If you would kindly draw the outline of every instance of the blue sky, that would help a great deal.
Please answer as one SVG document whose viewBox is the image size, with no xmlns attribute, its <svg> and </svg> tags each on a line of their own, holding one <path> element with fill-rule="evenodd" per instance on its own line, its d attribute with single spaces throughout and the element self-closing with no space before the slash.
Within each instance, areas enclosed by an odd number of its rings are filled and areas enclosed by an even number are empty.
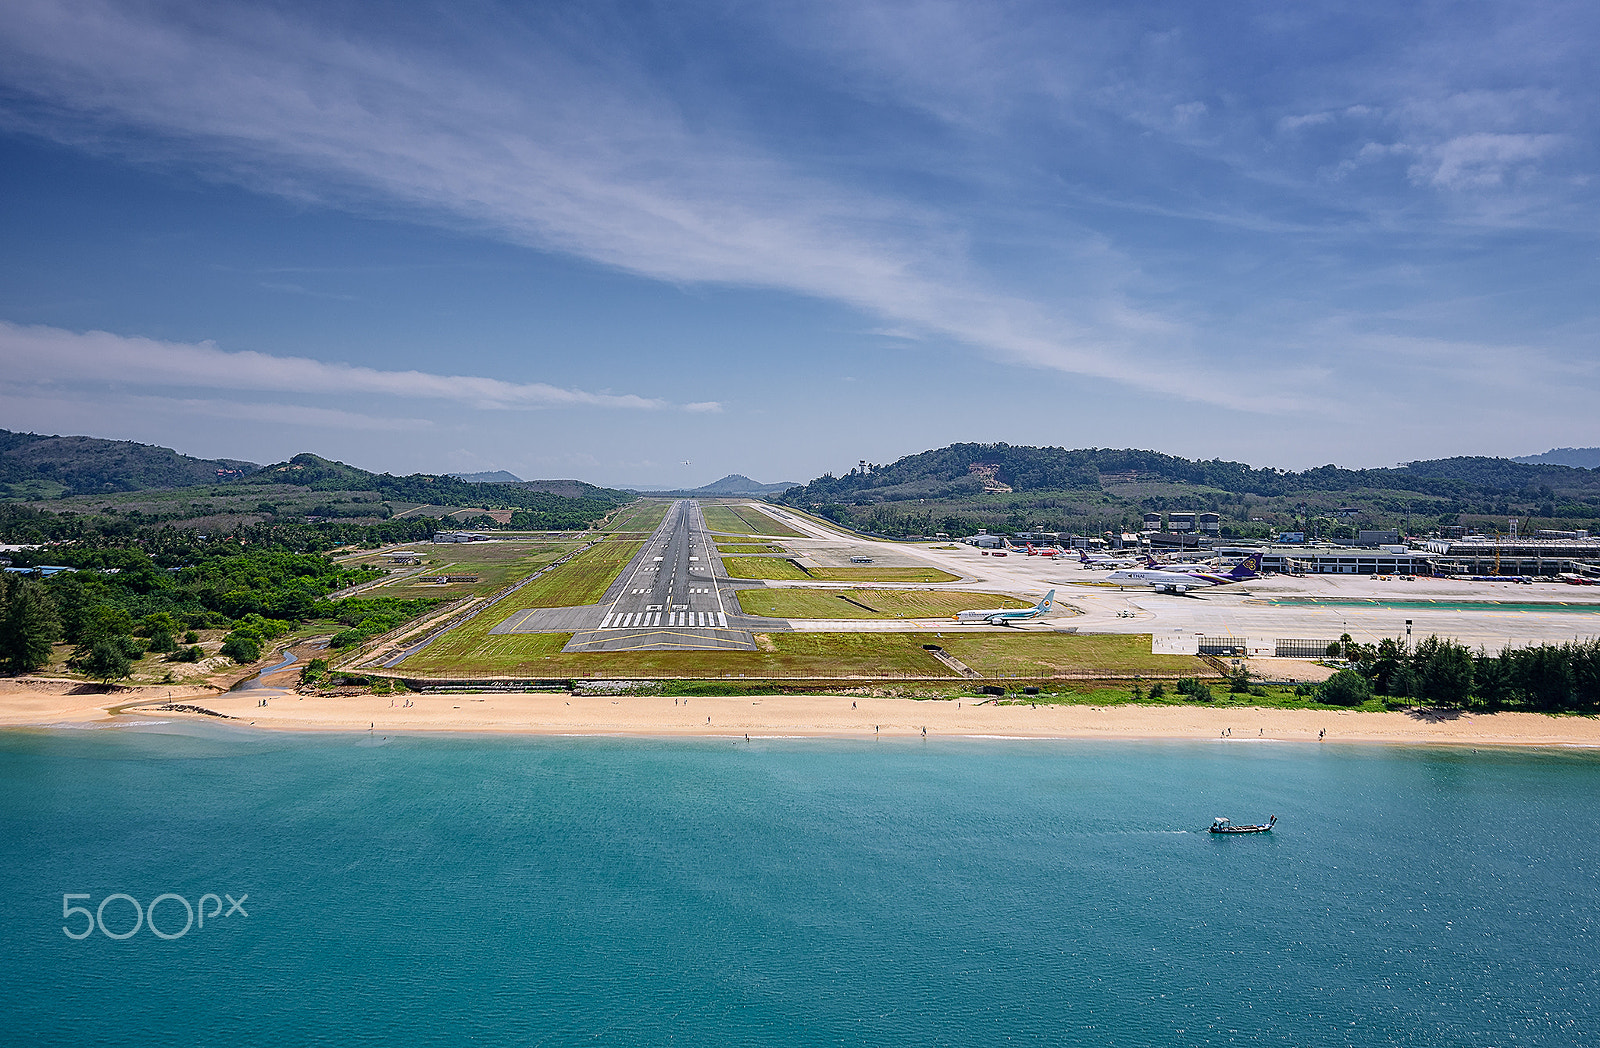
<svg viewBox="0 0 1600 1048">
<path fill-rule="evenodd" d="M 1373 465 L 1456 454 L 1517 454 L 1600 443 L 1600 222 L 1593 63 L 1600 12 L 1592 3 L 768 3 L 226 3 L 8 0 L 0 25 L 0 427 L 143 440 L 195 454 L 273 461 L 305 449 L 388 472 L 494 469 L 623 485 L 693 485 L 736 471 L 764 481 L 796 480 L 964 440 L 1138 448 L 1280 466 Z"/>
</svg>

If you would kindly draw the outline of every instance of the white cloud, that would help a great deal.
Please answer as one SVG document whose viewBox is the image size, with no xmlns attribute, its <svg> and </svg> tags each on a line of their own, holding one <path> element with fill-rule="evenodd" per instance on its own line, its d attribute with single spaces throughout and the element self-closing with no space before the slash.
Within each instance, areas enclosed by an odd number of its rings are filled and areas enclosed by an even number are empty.
<svg viewBox="0 0 1600 1048">
<path fill-rule="evenodd" d="M 507 40 L 474 39 L 471 60 L 293 22 L 264 8 L 245 12 L 217 5 L 169 17 L 112 0 L 19 0 L 0 8 L 0 79 L 49 108 L 45 131 L 63 140 L 166 157 L 175 152 L 254 186 L 281 194 L 405 206 L 515 242 L 559 250 L 662 280 L 775 287 L 852 305 L 909 331 L 953 336 L 1006 360 L 1109 379 L 1198 401 L 1236 406 L 1230 387 L 1147 333 L 1177 326 L 1125 301 L 1104 267 L 1077 263 L 1070 295 L 1052 304 L 1018 299 L 998 289 L 969 259 L 962 217 L 818 178 L 773 157 L 701 112 L 692 124 L 618 58 L 508 31 Z M 490 388 L 485 380 L 372 373 L 363 382 L 451 390 L 448 397 L 482 395 L 486 403 L 599 402 L 588 395 L 539 386 Z M 1193 102 L 1177 111 L 1185 119 L 1204 110 Z"/>
<path fill-rule="evenodd" d="M 1533 174 L 1536 162 L 1556 151 L 1564 142 L 1564 136 L 1553 134 L 1502 134 L 1481 132 L 1454 137 L 1424 150 L 1425 159 L 1411 166 L 1408 173 L 1414 182 L 1454 191 L 1500 187 L 1521 173 Z"/>
<path fill-rule="evenodd" d="M 665 401 L 628 394 L 597 394 L 540 383 L 514 383 L 491 378 L 410 371 L 387 371 L 297 357 L 284 357 L 252 352 L 226 352 L 211 343 L 175 343 L 94 331 L 81 333 L 45 326 L 24 327 L 0 320 L 0 355 L 10 382 L 151 386 L 323 395 L 360 394 L 452 401 L 482 409 L 574 407 L 658 409 L 670 406 Z"/>
</svg>

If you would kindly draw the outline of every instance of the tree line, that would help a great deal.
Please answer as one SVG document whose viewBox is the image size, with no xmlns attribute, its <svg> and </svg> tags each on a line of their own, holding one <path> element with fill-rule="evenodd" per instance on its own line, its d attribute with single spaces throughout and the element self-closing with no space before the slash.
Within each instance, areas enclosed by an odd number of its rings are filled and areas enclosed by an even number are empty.
<svg viewBox="0 0 1600 1048">
<path fill-rule="evenodd" d="M 33 672 L 50 662 L 54 643 L 64 641 L 75 646 L 68 664 L 88 675 L 109 681 L 127 675 L 132 661 L 154 651 L 177 663 L 201 659 L 198 630 L 228 630 L 220 653 L 244 664 L 258 660 L 264 645 L 307 621 L 337 620 L 339 647 L 406 622 L 438 602 L 434 599 L 358 598 L 330 600 L 331 592 L 382 576 L 378 569 L 341 567 L 320 550 L 295 549 L 295 540 L 321 547 L 328 535 L 296 527 L 255 531 L 256 541 L 238 535 L 205 537 L 171 528 L 152 528 L 132 538 L 95 531 L 74 542 L 13 555 L 25 565 L 47 562 L 72 569 L 40 579 L 7 572 L 0 590 L 0 672 Z"/>
<path fill-rule="evenodd" d="M 1328 654 L 1350 663 L 1318 688 L 1317 699 L 1333 705 L 1357 706 L 1375 697 L 1406 700 L 1442 708 L 1552 712 L 1587 712 L 1600 710 L 1600 638 L 1501 650 L 1498 654 L 1476 651 L 1452 640 L 1431 636 L 1409 649 L 1401 642 L 1387 637 L 1374 645 L 1355 643 L 1347 634 L 1329 647 Z"/>
</svg>

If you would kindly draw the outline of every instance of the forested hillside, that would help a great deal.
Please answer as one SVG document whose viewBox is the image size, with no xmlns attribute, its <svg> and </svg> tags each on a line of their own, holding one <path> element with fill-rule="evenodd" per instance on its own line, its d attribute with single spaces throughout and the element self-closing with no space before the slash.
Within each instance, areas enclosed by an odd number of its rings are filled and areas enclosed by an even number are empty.
<svg viewBox="0 0 1600 1048">
<path fill-rule="evenodd" d="M 1241 536 L 1321 516 L 1328 517 L 1329 534 L 1366 525 L 1411 527 L 1509 515 L 1556 524 L 1600 520 L 1600 472 L 1559 465 L 1518 463 L 1507 459 L 1468 457 L 1413 462 L 1396 468 L 1350 470 L 1331 465 L 1289 472 L 1222 460 L 1193 460 L 1144 450 L 1036 448 L 996 444 L 958 444 L 838 476 L 828 475 L 784 492 L 776 500 L 821 512 L 845 523 L 886 534 L 928 533 L 986 526 L 1056 530 L 1098 530 L 1135 525 L 1144 511 L 1215 511 L 1233 521 L 1232 533 Z"/>
<path fill-rule="evenodd" d="M 227 459 L 207 460 L 188 457 L 168 448 L 82 436 L 58 436 L 0 430 L 0 498 L 17 499 L 51 498 L 63 495 L 181 487 L 209 483 L 251 473 L 261 468 L 255 463 Z"/>
<path fill-rule="evenodd" d="M 473 483 L 447 475 L 416 474 L 402 477 L 374 473 L 305 452 L 285 462 L 265 467 L 239 483 L 262 485 L 297 485 L 316 491 L 374 491 L 383 499 L 413 503 L 512 510 L 512 528 L 543 530 L 585 527 L 614 507 L 634 500 L 632 493 L 568 481 L 553 482 L 557 486 L 574 491 L 573 496 L 541 490 L 552 482 Z"/>
</svg>

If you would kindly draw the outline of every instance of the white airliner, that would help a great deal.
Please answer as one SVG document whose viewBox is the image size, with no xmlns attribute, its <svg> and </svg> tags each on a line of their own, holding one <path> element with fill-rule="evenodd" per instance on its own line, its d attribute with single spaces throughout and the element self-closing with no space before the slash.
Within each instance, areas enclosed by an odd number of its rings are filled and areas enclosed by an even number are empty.
<svg viewBox="0 0 1600 1048">
<path fill-rule="evenodd" d="M 1024 609 L 1003 609 L 969 610 L 958 612 L 953 618 L 955 622 L 968 624 L 983 623 L 993 625 L 1007 625 L 1044 616 L 1052 610 L 1055 592 L 1052 588 L 1035 607 Z"/>
<path fill-rule="evenodd" d="M 1136 557 L 1120 558 L 1102 554 L 1091 554 L 1083 550 L 1079 550 L 1081 567 L 1088 569 L 1125 568 L 1137 566 L 1141 561 Z"/>
<path fill-rule="evenodd" d="M 1184 562 L 1180 563 L 1159 561 L 1152 553 L 1147 559 L 1144 566 L 1149 569 L 1182 572 L 1209 572 L 1216 566 L 1212 563 Z"/>
<path fill-rule="evenodd" d="M 1206 571 L 1185 571 L 1154 569 L 1138 569 L 1117 571 L 1107 576 L 1105 582 L 1132 583 L 1150 586 L 1158 592 L 1185 593 L 1192 589 L 1207 588 L 1257 578 L 1261 560 L 1260 554 L 1254 554 L 1225 574 Z"/>
<path fill-rule="evenodd" d="M 1061 555 L 1064 551 L 1054 547 L 1048 547 L 1036 548 L 1031 543 L 1024 545 L 1028 556 L 1039 556 L 1051 558 Z"/>
</svg>

